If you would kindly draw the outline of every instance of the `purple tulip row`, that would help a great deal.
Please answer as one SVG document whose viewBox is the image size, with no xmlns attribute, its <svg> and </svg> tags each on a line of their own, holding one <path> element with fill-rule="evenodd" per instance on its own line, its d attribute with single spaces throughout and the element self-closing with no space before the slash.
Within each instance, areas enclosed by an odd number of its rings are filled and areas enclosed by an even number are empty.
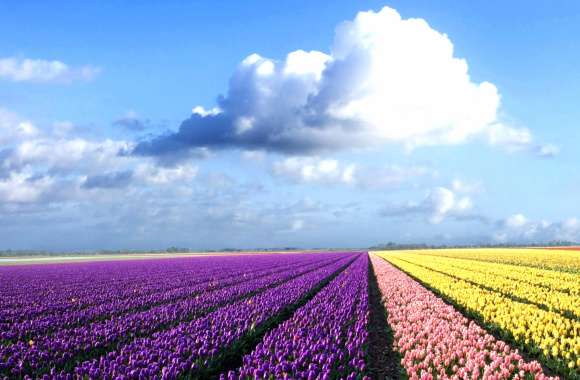
<svg viewBox="0 0 580 380">
<path fill-rule="evenodd" d="M 305 264 L 293 257 L 291 262 L 286 258 L 280 263 L 273 263 L 267 261 L 241 266 L 245 270 L 227 270 L 230 268 L 224 268 L 219 276 L 215 273 L 208 275 L 198 274 L 197 278 L 188 286 L 181 286 L 171 290 L 164 291 L 156 291 L 149 294 L 122 299 L 79 310 L 72 310 L 15 323 L 0 323 L 0 340 L 29 340 L 65 328 L 75 327 L 95 321 L 108 319 L 135 311 L 145 310 L 153 307 L 176 302 L 194 297 L 204 292 L 213 291 L 245 281 L 249 275 L 256 278 L 301 267 Z M 172 279 L 164 279 L 169 282 Z"/>
<path fill-rule="evenodd" d="M 292 317 L 277 328 L 269 332 L 253 352 L 243 358 L 243 366 L 237 370 L 221 375 L 221 379 L 235 380 L 248 379 L 363 379 L 365 371 L 365 355 L 369 317 L 368 296 L 368 255 L 363 254 L 352 265 L 318 293 L 310 302 L 298 309 Z"/>
<path fill-rule="evenodd" d="M 317 270 L 306 273 L 266 291 L 216 310 L 208 315 L 180 325 L 175 328 L 157 333 L 148 338 L 138 339 L 96 360 L 84 362 L 74 370 L 74 374 L 79 377 L 111 379 L 116 378 L 135 379 L 150 378 L 175 379 L 186 375 L 195 378 L 207 376 L 206 372 L 222 358 L 232 351 L 246 339 L 261 329 L 280 313 L 295 304 L 327 278 L 352 262 L 354 254 L 342 255 L 340 260 Z"/>
<path fill-rule="evenodd" d="M 223 257 L 219 266 L 213 264 L 217 261 L 210 258 L 201 258 L 183 259 L 178 262 L 170 260 L 162 265 L 159 260 L 149 260 L 145 262 L 152 267 L 144 267 L 142 262 L 130 267 L 127 261 L 113 267 L 109 263 L 109 270 L 104 274 L 102 263 L 85 264 L 94 271 L 92 280 L 75 273 L 71 273 L 62 266 L 43 266 L 48 275 L 44 280 L 40 279 L 30 278 L 29 267 L 15 267 L 10 271 L 3 271 L 0 275 L 7 282 L 16 282 L 21 284 L 21 290 L 28 290 L 23 294 L 16 294 L 12 291 L 4 290 L 0 293 L 8 295 L 1 300 L 5 307 L 0 309 L 0 322 L 11 324 L 52 315 L 56 313 L 80 311 L 90 308 L 105 307 L 109 304 L 138 299 L 189 287 L 196 284 L 216 281 L 224 277 L 241 275 L 252 270 L 251 259 L 248 264 L 242 264 L 234 257 Z M 292 264 L 292 259 L 287 258 L 278 260 L 263 260 L 258 262 L 265 267 L 269 267 Z M 68 282 L 68 276 L 85 279 L 86 283 Z M 62 281 L 53 274 L 61 272 Z M 81 267 L 80 272 L 84 274 L 87 268 Z M 9 281 L 19 275 L 18 281 Z M 115 276 L 111 277 L 112 272 Z"/>
<path fill-rule="evenodd" d="M 21 266 L 5 268 L 0 272 L 0 293 L 5 294 L 0 301 L 0 319 L 15 317 L 29 318 L 44 314 L 48 314 L 63 310 L 79 309 L 120 298 L 134 296 L 133 291 L 146 292 L 151 288 L 160 288 L 191 279 L 191 275 L 200 274 L 213 270 L 216 274 L 218 269 L 210 265 L 198 265 L 192 260 L 177 260 L 169 259 L 162 262 L 158 260 L 128 261 L 118 262 L 114 265 L 100 262 Z M 173 278 L 175 282 L 158 282 L 165 277 Z M 235 261 L 228 265 L 228 261 L 224 259 L 224 265 L 234 269 Z M 34 305 L 33 314 L 28 315 L 30 305 Z M 71 304 L 73 297 L 76 302 Z M 201 261 L 208 261 L 203 257 Z"/>
<path fill-rule="evenodd" d="M 272 287 L 327 266 L 328 262 L 343 261 L 345 256 L 337 254 L 322 254 L 318 255 L 295 255 L 294 259 L 302 263 L 300 267 L 256 278 L 248 276 L 245 281 L 218 289 L 197 294 L 195 297 L 171 304 L 154 307 L 148 310 L 92 323 L 77 328 L 58 330 L 53 334 L 33 340 L 0 347 L 0 375 L 12 377 L 28 374 L 36 376 L 50 371 L 71 368 L 79 361 L 95 357 L 137 337 L 150 335 L 155 332 L 175 326 L 180 322 L 198 318 L 220 307 L 268 289 Z M 248 258 L 238 257 L 239 265 L 244 265 Z M 253 265 L 259 266 L 260 258 Z M 216 260 L 214 265 L 219 265 L 220 260 Z M 265 256 L 262 260 L 273 260 Z"/>
</svg>

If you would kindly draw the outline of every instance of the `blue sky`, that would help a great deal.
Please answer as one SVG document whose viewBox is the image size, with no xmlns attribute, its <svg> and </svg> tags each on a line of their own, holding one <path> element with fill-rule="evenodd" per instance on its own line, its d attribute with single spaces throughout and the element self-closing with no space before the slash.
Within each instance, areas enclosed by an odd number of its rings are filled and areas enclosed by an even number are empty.
<svg viewBox="0 0 580 380">
<path fill-rule="evenodd" d="M 198 2 L 194 4 L 143 2 L 132 5 L 96 2 L 2 3 L 0 9 L 0 93 L 0 248 L 65 250 L 115 248 L 161 248 L 171 245 L 199 248 L 296 246 L 313 247 L 358 247 L 384 242 L 468 243 L 514 241 L 580 240 L 578 151 L 575 146 L 580 137 L 578 125 L 580 6 L 575 2 L 536 2 L 376 1 Z"/>
</svg>

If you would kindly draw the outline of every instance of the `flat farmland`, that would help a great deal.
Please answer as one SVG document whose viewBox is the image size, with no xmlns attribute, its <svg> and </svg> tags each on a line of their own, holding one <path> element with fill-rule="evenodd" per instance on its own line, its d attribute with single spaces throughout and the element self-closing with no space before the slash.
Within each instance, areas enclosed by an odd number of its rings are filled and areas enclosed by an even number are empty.
<svg viewBox="0 0 580 380">
<path fill-rule="evenodd" d="M 282 356 L 277 366 L 269 366 L 268 371 L 306 378 L 332 372 L 345 377 L 364 372 L 364 350 L 366 323 L 366 281 L 368 258 L 365 251 L 304 254 L 223 255 L 208 257 L 185 257 L 149 260 L 131 260 L 58 264 L 4 266 L 0 270 L 1 297 L 0 304 L 0 376 L 8 378 L 208 378 L 225 374 L 242 378 L 247 373 L 266 373 L 259 361 L 256 369 L 241 360 L 244 355 L 258 355 L 251 351 L 267 332 L 275 333 L 283 321 L 290 342 L 305 329 L 292 317 L 302 312 L 321 313 L 313 304 L 335 305 L 335 312 L 343 314 L 345 319 L 333 322 L 327 344 L 341 347 L 336 357 L 328 358 L 333 366 L 315 365 L 312 357 L 290 367 Z M 343 304 L 333 291 L 318 292 L 323 289 L 350 290 L 349 304 Z M 297 347 L 296 356 L 308 354 L 309 347 Z"/>
<path fill-rule="evenodd" d="M 507 379 L 578 378 L 580 362 L 580 289 L 578 252 L 549 250 L 427 250 L 371 252 L 324 252 L 269 254 L 248 253 L 127 258 L 117 259 L 0 266 L 0 378 L 11 379 L 369 379 L 399 378 L 420 379 Z"/>
</svg>

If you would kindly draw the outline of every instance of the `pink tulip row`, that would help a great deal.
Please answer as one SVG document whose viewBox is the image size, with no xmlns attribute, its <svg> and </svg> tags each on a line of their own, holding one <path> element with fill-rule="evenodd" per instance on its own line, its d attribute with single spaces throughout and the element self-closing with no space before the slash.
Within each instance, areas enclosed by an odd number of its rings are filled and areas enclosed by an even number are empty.
<svg viewBox="0 0 580 380">
<path fill-rule="evenodd" d="M 480 327 L 411 278 L 382 259 L 372 255 L 371 259 L 388 316 L 388 322 L 394 333 L 394 349 L 400 353 L 402 365 L 411 380 L 420 379 L 556 379 L 545 375 L 540 364 L 536 361 L 525 361 L 519 353 L 504 342 L 496 339 Z"/>
</svg>

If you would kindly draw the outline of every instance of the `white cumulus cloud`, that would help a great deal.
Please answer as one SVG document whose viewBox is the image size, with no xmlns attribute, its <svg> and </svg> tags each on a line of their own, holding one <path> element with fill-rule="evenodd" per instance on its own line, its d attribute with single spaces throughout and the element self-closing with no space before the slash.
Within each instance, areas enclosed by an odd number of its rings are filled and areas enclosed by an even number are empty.
<svg viewBox="0 0 580 380">
<path fill-rule="evenodd" d="M 507 126 L 503 124 L 494 124 L 488 128 L 488 140 L 490 144 L 499 146 L 505 149 L 509 152 L 517 152 L 526 151 L 543 158 L 550 158 L 558 155 L 560 150 L 559 147 L 553 144 L 539 144 L 535 142 L 531 131 L 527 128 L 518 128 Z"/>
<path fill-rule="evenodd" d="M 468 182 L 458 179 L 454 179 L 451 183 L 451 188 L 454 192 L 459 193 L 469 194 L 476 193 L 483 191 L 483 186 L 481 182 Z"/>
<path fill-rule="evenodd" d="M 88 81 L 93 79 L 100 73 L 100 68 L 94 66 L 88 65 L 77 67 L 72 67 L 58 60 L 31 59 L 27 58 L 23 59 L 10 57 L 0 58 L 0 79 L 4 79 L 16 82 L 56 83 L 67 83 L 78 80 L 83 81 Z"/>
<path fill-rule="evenodd" d="M 394 143 L 410 148 L 427 145 L 460 144 L 475 136 L 487 137 L 491 144 L 519 148 L 533 144 L 529 130 L 507 126 L 499 121 L 500 96 L 495 85 L 487 81 L 477 82 L 470 78 L 467 61 L 455 55 L 453 44 L 447 35 L 434 29 L 424 19 L 403 19 L 396 10 L 386 7 L 377 12 L 359 12 L 353 21 L 344 22 L 337 27 L 331 52 L 297 50 L 289 53 L 282 61 L 252 53 L 240 63 L 230 80 L 227 93 L 218 98 L 218 104 L 210 111 L 195 106 L 192 116 L 183 122 L 176 133 L 162 135 L 137 145 L 134 154 L 156 156 L 181 155 L 194 147 L 231 148 L 246 150 L 266 150 L 298 155 L 317 155 L 321 152 Z M 555 150 L 546 148 L 539 155 L 553 154 Z"/>
<path fill-rule="evenodd" d="M 5 203 L 29 203 L 39 201 L 43 195 L 49 191 L 54 184 L 54 180 L 49 177 L 44 177 L 36 178 L 29 173 L 21 172 L 15 172 L 4 178 L 0 178 L 0 204 Z"/>
<path fill-rule="evenodd" d="M 432 177 L 437 174 L 428 168 L 419 166 L 409 166 L 387 165 L 381 166 L 359 165 L 330 158 L 322 158 L 315 156 L 294 156 L 273 162 L 271 172 L 274 177 L 281 178 L 296 183 L 327 185 L 332 184 L 339 184 L 368 189 L 377 189 L 397 186 L 413 180 L 418 180 L 423 177 Z"/>
<path fill-rule="evenodd" d="M 154 165 L 153 160 L 122 154 L 131 149 L 132 143 L 124 140 L 106 139 L 89 139 L 74 135 L 74 124 L 67 122 L 60 122 L 43 129 L 11 112 L 0 109 L 0 208 L 15 204 L 36 204 L 41 208 L 56 203 L 63 204 L 82 200 L 93 199 L 100 194 L 119 189 L 148 190 L 190 183 L 197 176 L 198 170 L 197 166 L 190 163 L 167 167 Z"/>
<path fill-rule="evenodd" d="M 502 242 L 535 243 L 555 241 L 565 241 L 576 242 L 580 241 L 580 222 L 576 217 L 572 217 L 560 221 L 552 222 L 545 220 L 533 220 L 520 213 L 516 213 L 496 222 L 496 230 L 493 236 L 496 241 Z"/>
<path fill-rule="evenodd" d="M 421 202 L 409 202 L 402 204 L 390 204 L 384 207 L 380 212 L 381 216 L 390 217 L 419 216 L 425 218 L 430 224 L 438 224 L 442 222 L 447 218 L 480 220 L 482 217 L 471 213 L 473 206 L 471 198 L 467 196 L 460 196 L 450 189 L 443 187 L 436 187 L 430 191 L 426 197 Z"/>
<path fill-rule="evenodd" d="M 280 161 L 274 162 L 272 169 L 273 174 L 290 180 L 295 182 L 306 183 L 336 183 L 353 184 L 355 180 L 354 175 L 356 168 L 354 164 L 343 165 L 338 160 L 332 159 L 321 159 L 313 157 L 290 157 Z"/>
<path fill-rule="evenodd" d="M 36 136 L 39 132 L 37 128 L 30 122 L 22 119 L 14 113 L 0 107 L 0 144 L 9 144 L 15 141 Z"/>
</svg>

